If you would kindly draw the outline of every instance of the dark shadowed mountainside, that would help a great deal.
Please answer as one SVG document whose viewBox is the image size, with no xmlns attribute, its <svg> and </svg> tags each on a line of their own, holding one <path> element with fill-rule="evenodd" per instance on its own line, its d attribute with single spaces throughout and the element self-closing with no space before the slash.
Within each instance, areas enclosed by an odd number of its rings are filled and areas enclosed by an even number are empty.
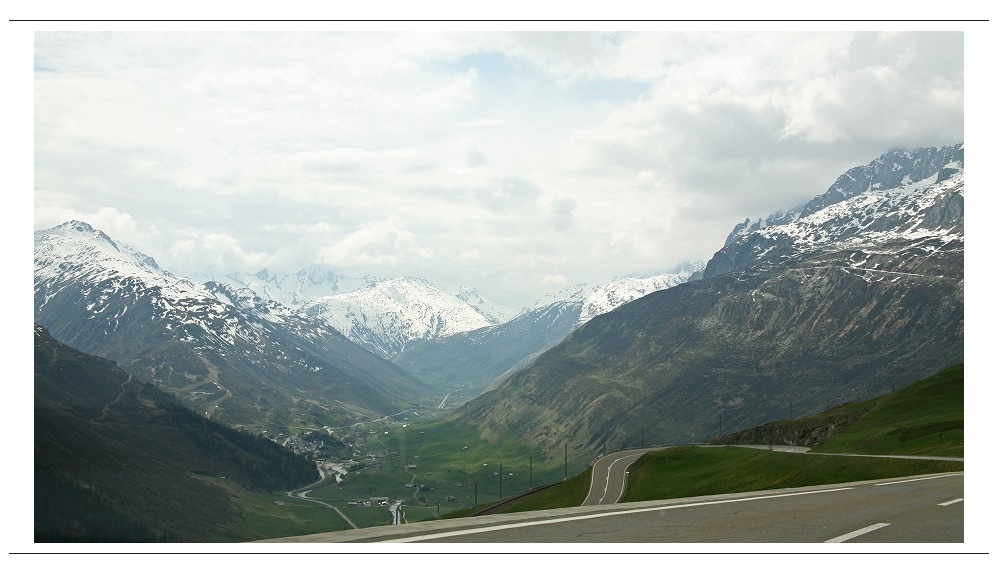
<svg viewBox="0 0 998 574">
<path fill-rule="evenodd" d="M 314 463 L 261 436 L 227 427 L 191 411 L 173 397 L 119 369 L 113 362 L 80 352 L 53 339 L 44 328 L 36 325 L 34 351 L 34 491 L 35 505 L 34 528 L 36 542 L 206 542 L 231 540 L 224 524 L 239 514 L 224 490 L 207 480 L 228 479 L 251 491 L 283 491 L 315 481 L 320 477 Z"/>
</svg>

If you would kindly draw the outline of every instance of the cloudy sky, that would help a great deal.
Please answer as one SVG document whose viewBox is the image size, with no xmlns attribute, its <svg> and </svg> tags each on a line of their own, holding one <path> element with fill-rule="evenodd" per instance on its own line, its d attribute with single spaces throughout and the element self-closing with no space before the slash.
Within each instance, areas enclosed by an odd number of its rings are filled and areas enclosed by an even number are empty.
<svg viewBox="0 0 998 574">
<path fill-rule="evenodd" d="M 33 32 L 34 227 L 41 230 L 74 218 L 86 221 L 154 257 L 165 269 L 185 275 L 266 269 L 288 273 L 315 263 L 349 276 L 421 276 L 437 283 L 471 284 L 495 301 L 518 308 L 566 285 L 670 268 L 686 260 L 709 259 L 736 223 L 798 205 L 826 190 L 839 174 L 894 147 L 945 146 L 964 141 L 964 32 L 841 31 L 702 32 L 446 31 L 399 30 L 391 32 L 238 31 Z"/>
</svg>

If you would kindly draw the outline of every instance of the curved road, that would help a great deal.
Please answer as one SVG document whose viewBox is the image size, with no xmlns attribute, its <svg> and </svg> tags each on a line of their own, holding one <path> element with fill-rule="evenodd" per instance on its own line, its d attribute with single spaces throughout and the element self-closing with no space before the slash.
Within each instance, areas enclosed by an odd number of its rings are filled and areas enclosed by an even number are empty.
<svg viewBox="0 0 998 574">
<path fill-rule="evenodd" d="M 861 542 L 890 543 L 964 543 L 964 474 L 959 472 L 811 487 L 609 505 L 589 506 L 387 526 L 260 541 L 284 543 L 375 542 L 566 543 L 635 543 L 644 542 L 673 543 L 846 543 Z"/>
<path fill-rule="evenodd" d="M 287 496 L 298 499 L 314 503 L 317 503 L 332 509 L 336 512 L 354 529 L 360 528 L 347 516 L 340 509 L 333 505 L 320 500 L 309 498 L 307 495 L 313 487 L 317 486 L 325 480 L 325 474 L 320 466 L 319 471 L 321 478 L 316 482 L 302 488 L 286 492 Z"/>
<path fill-rule="evenodd" d="M 609 504 L 616 504 L 622 497 L 626 489 L 628 468 L 643 454 L 673 447 L 667 446 L 660 446 L 614 452 L 601 457 L 593 463 L 592 478 L 590 490 L 582 506 Z M 721 448 L 729 446 L 785 452 L 806 453 L 816 456 L 847 456 L 947 460 L 962 461 L 962 458 L 900 455 L 869 455 L 826 453 L 810 453 L 808 447 L 756 445 L 698 445 L 702 448 Z"/>
<path fill-rule="evenodd" d="M 504 542 L 521 543 L 544 542 L 597 542 L 620 543 L 643 542 L 779 542 L 964 542 L 963 473 L 947 473 L 841 484 L 633 503 L 618 503 L 626 487 L 627 468 L 644 453 L 670 447 L 652 447 L 612 453 L 594 461 L 590 493 L 580 507 L 429 522 L 300 536 L 259 542 Z M 734 445 L 793 452 L 808 452 L 808 448 Z M 955 461 L 961 458 L 889 456 L 897 458 L 942 458 Z"/>
<path fill-rule="evenodd" d="M 626 489 L 627 468 L 645 453 L 661 449 L 663 447 L 624 450 L 602 456 L 593 463 L 592 480 L 589 493 L 581 506 L 589 506 L 607 504 L 616 504 L 623 495 Z"/>
</svg>

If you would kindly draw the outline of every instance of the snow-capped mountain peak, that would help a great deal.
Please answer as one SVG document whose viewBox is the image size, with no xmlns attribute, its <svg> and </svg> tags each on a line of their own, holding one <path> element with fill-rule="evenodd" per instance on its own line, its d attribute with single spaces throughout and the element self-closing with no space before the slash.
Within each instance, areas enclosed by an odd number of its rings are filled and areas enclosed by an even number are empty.
<svg viewBox="0 0 998 574">
<path fill-rule="evenodd" d="M 624 304 L 653 292 L 669 288 L 688 281 L 704 268 L 704 264 L 701 260 L 696 262 L 686 262 L 667 272 L 618 277 L 608 282 L 599 284 L 579 284 L 570 286 L 541 298 L 524 312 L 534 312 L 556 303 L 569 303 L 579 305 L 580 313 L 577 325 L 582 325 L 594 317 L 608 312 Z"/>
<path fill-rule="evenodd" d="M 47 328 L 58 340 L 81 350 L 121 362 L 143 378 L 160 385 L 211 417 L 220 416 L 231 422 L 266 428 L 274 423 L 273 414 L 278 411 L 313 425 L 318 420 L 340 423 L 357 415 L 396 412 L 401 405 L 430 392 L 424 385 L 382 359 L 356 346 L 329 324 L 257 295 L 253 290 L 214 281 L 195 283 L 162 270 L 153 259 L 81 222 L 71 222 L 35 233 L 35 322 Z M 311 404 L 323 405 L 310 412 Z"/>
<path fill-rule="evenodd" d="M 485 297 L 476 289 L 468 285 L 462 285 L 455 289 L 449 290 L 450 294 L 465 302 L 494 325 L 498 325 L 506 322 L 516 315 L 516 311 L 507 307 L 494 302 Z"/>
<path fill-rule="evenodd" d="M 125 244 L 113 240 L 103 232 L 84 222 L 73 220 L 52 228 L 36 232 L 35 268 L 36 272 L 41 271 L 56 275 L 60 275 L 96 262 L 110 268 L 120 267 L 154 275 L 171 275 L 161 269 L 154 259 Z M 58 266 L 52 267 L 57 262 Z"/>
<path fill-rule="evenodd" d="M 828 249 L 834 246 L 854 248 L 936 238 L 939 245 L 963 238 L 964 165 L 962 144 L 949 147 L 890 151 L 868 165 L 849 169 L 823 194 L 783 217 L 774 215 L 767 218 L 767 224 L 737 225 L 729 236 L 725 245 L 708 263 L 703 276 L 710 277 L 745 267 L 765 258 L 770 261 L 814 249 Z"/>
<path fill-rule="evenodd" d="M 939 148 L 933 147 L 913 149 L 894 149 L 886 152 L 867 165 L 854 167 L 844 173 L 824 192 L 803 205 L 788 211 L 776 211 L 764 220 L 759 219 L 754 222 L 748 219 L 736 226 L 725 241 L 726 246 L 754 232 L 765 228 L 789 224 L 818 212 L 830 206 L 867 192 L 875 192 L 906 187 L 918 182 L 924 186 L 948 179 L 958 172 L 962 172 L 964 164 L 964 145 L 960 144 Z"/>
<path fill-rule="evenodd" d="M 322 318 L 360 345 L 385 357 L 393 357 L 403 350 L 411 341 L 452 335 L 494 325 L 492 321 L 463 300 L 432 285 L 424 279 L 408 277 L 380 280 L 368 288 L 320 297 L 304 305 L 301 311 Z"/>
</svg>

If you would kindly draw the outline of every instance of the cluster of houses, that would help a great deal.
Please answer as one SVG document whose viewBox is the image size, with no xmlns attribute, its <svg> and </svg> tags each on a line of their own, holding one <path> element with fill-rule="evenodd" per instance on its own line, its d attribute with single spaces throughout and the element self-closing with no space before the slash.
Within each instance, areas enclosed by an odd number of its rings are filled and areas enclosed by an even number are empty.
<svg viewBox="0 0 998 574">
<path fill-rule="evenodd" d="M 349 506 L 385 506 L 389 505 L 389 501 L 388 497 L 370 497 L 368 500 L 354 501 L 347 502 Z"/>
</svg>

